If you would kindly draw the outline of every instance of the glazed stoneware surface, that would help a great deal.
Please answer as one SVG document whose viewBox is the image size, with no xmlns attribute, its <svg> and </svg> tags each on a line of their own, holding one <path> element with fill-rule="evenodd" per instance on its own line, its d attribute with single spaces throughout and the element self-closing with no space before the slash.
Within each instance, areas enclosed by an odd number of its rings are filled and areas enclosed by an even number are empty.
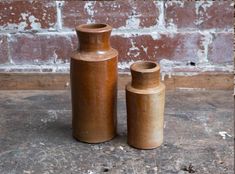
<svg viewBox="0 0 235 174">
<path fill-rule="evenodd" d="M 150 149 L 155 148 L 159 146 L 163 143 L 163 127 L 164 115 L 165 93 L 165 86 L 160 81 L 160 69 L 159 65 L 153 62 L 137 62 L 132 65 L 131 68 L 132 82 L 126 85 L 126 91 L 127 118 L 128 138 L 128 144 L 134 147 L 141 149 Z"/>
<path fill-rule="evenodd" d="M 112 139 L 116 133 L 116 112 L 117 94 L 117 58 L 118 54 L 117 51 L 110 46 L 110 36 L 112 29 L 109 25 L 103 24 L 90 24 L 86 25 L 79 25 L 76 29 L 79 41 L 79 49 L 71 55 L 71 68 L 70 72 L 71 80 L 72 102 L 72 111 L 73 119 L 72 117 L 73 136 L 80 141 L 91 143 L 100 143 Z"/>
</svg>

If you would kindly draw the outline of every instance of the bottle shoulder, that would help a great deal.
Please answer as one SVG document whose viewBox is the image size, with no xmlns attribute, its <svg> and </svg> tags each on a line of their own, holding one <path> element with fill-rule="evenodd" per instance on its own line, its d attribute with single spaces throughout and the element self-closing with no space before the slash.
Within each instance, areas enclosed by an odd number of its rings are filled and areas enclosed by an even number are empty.
<svg viewBox="0 0 235 174">
<path fill-rule="evenodd" d="M 132 93 L 141 94 L 151 94 L 162 93 L 160 92 L 165 91 L 165 87 L 164 83 L 160 82 L 161 83 L 157 86 L 153 88 L 141 89 L 134 88 L 131 84 L 131 82 L 129 82 L 126 86 L 126 91 L 128 91 Z"/>
<path fill-rule="evenodd" d="M 71 59 L 79 60 L 90 61 L 101 61 L 108 60 L 114 58 L 118 56 L 118 53 L 116 49 L 112 48 L 106 51 L 87 52 L 74 51 L 71 56 Z"/>
</svg>

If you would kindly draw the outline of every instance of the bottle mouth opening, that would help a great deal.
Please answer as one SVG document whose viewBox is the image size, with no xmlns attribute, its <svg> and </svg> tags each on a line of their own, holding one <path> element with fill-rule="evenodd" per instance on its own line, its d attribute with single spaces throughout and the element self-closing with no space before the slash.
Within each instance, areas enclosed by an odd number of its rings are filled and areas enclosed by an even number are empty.
<svg viewBox="0 0 235 174">
<path fill-rule="evenodd" d="M 88 29 L 98 29 L 107 27 L 107 25 L 105 24 L 84 24 L 86 25 L 82 25 L 81 28 Z"/>
<path fill-rule="evenodd" d="M 83 24 L 76 27 L 76 30 L 81 32 L 96 33 L 100 33 L 110 31 L 112 30 L 112 27 L 106 24 L 98 23 L 94 23 L 96 24 Z"/>
<path fill-rule="evenodd" d="M 145 62 L 137 62 L 131 65 L 131 69 L 132 71 L 141 72 L 152 72 L 158 70 L 156 69 L 160 69 L 159 68 L 158 64 L 154 62 L 147 61 Z"/>
</svg>

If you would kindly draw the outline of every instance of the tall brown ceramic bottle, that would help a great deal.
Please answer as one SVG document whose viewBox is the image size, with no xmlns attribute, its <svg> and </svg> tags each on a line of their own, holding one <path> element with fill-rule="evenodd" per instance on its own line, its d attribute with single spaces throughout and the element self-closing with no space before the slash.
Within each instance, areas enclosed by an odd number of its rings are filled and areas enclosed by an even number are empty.
<svg viewBox="0 0 235 174">
<path fill-rule="evenodd" d="M 150 149 L 155 148 L 161 145 L 163 141 L 163 121 L 164 115 L 165 93 L 165 86 L 160 81 L 160 69 L 159 65 L 153 62 L 138 62 L 131 65 L 132 82 L 126 85 L 126 91 L 127 116 L 128 138 L 128 144 L 134 147 L 141 149 Z"/>
<path fill-rule="evenodd" d="M 117 60 L 118 52 L 110 46 L 110 35 L 112 30 L 111 26 L 104 24 L 86 24 L 75 27 L 79 41 L 79 47 L 77 51 L 72 54 L 71 59 L 70 73 L 72 97 L 72 120 L 73 136 L 78 140 L 90 143 L 100 143 L 112 139 L 116 133 L 116 121 L 117 75 Z"/>
</svg>

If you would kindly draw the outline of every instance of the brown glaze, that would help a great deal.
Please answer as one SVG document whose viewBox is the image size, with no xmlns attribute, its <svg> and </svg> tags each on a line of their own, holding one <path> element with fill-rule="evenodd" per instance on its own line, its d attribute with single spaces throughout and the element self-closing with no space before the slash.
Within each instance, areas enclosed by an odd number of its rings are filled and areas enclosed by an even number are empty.
<svg viewBox="0 0 235 174">
<path fill-rule="evenodd" d="M 80 44 L 78 50 L 72 54 L 71 59 L 71 70 L 70 70 L 72 98 L 72 113 L 73 117 L 72 122 L 73 132 L 73 136 L 80 141 L 91 143 L 97 143 L 106 141 L 112 139 L 116 133 L 116 116 L 117 86 L 117 58 L 118 54 L 115 49 L 111 48 L 109 40 L 112 28 L 108 25 L 104 24 L 90 24 L 86 25 L 81 25 L 75 28 L 76 30 Z"/>
<path fill-rule="evenodd" d="M 160 82 L 160 69 L 159 65 L 153 62 L 138 62 L 131 65 L 132 82 L 126 85 L 126 91 L 127 117 L 128 139 L 128 144 L 134 147 L 141 149 L 150 149 L 155 148 L 161 145 L 163 141 L 163 127 L 164 115 L 165 93 L 165 85 Z"/>
</svg>

